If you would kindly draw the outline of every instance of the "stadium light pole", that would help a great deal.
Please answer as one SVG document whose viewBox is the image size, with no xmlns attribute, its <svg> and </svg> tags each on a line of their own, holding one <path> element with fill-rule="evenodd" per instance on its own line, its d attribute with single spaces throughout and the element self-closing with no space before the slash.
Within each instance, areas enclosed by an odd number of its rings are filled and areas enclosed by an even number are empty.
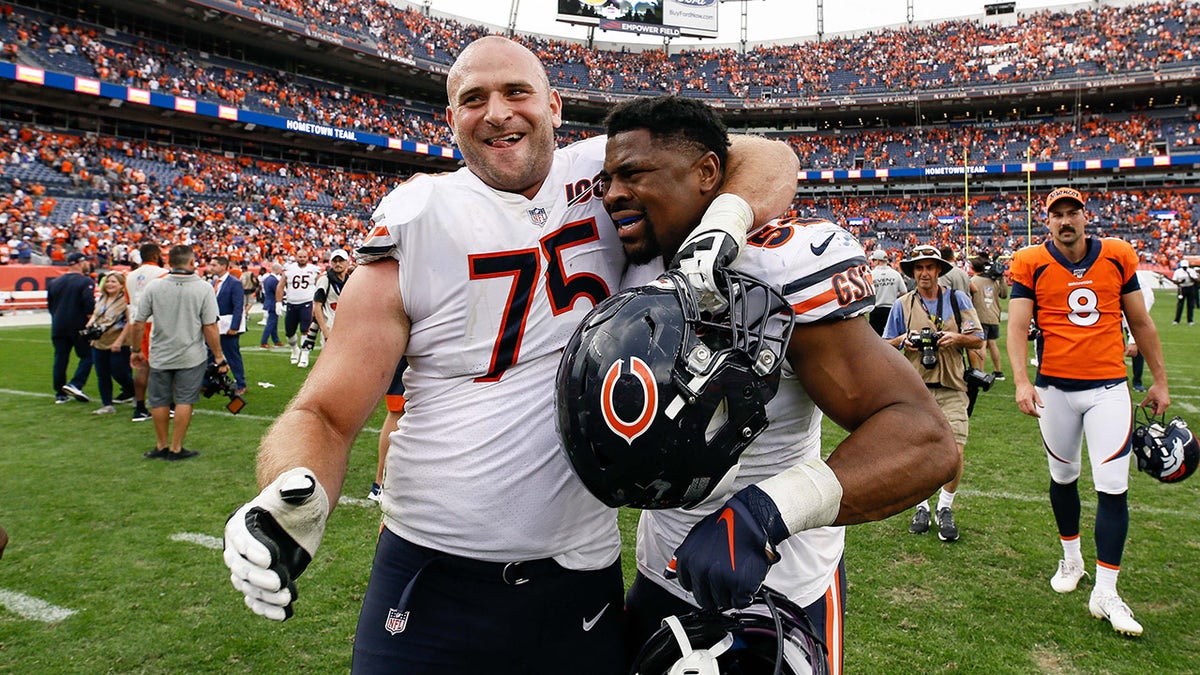
<svg viewBox="0 0 1200 675">
<path fill-rule="evenodd" d="M 512 0 L 510 7 L 510 14 L 507 29 L 507 36 L 511 38 L 515 36 L 517 15 L 518 14 L 519 0 Z"/>
<path fill-rule="evenodd" d="M 748 4 L 750 0 L 719 0 L 720 3 L 735 2 L 741 3 L 740 20 L 740 53 L 744 55 L 747 51 L 748 37 Z"/>
</svg>

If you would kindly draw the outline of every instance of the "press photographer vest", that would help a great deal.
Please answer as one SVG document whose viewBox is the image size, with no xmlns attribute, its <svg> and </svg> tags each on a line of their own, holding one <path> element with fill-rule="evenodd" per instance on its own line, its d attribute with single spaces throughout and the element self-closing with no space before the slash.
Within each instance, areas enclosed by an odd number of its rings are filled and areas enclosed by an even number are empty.
<svg viewBox="0 0 1200 675">
<path fill-rule="evenodd" d="M 951 309 L 950 316 L 942 318 L 939 325 L 931 317 L 917 291 L 910 291 L 900 298 L 906 332 L 906 342 L 908 334 L 921 332 L 925 328 L 929 328 L 935 332 L 960 332 L 961 312 L 953 290 L 939 286 L 939 299 L 935 305 L 935 312 L 941 309 L 941 305 L 944 301 Z M 938 364 L 933 368 L 926 368 L 921 362 L 921 351 L 906 348 L 902 348 L 902 353 L 910 362 L 926 384 L 965 392 L 967 387 L 964 377 L 965 365 L 962 350 L 956 347 L 938 348 Z"/>
</svg>

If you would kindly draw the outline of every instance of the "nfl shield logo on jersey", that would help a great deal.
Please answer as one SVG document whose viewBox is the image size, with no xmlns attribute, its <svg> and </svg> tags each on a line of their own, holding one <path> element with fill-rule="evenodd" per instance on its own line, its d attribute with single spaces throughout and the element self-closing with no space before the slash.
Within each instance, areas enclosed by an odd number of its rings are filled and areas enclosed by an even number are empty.
<svg viewBox="0 0 1200 675">
<path fill-rule="evenodd" d="M 533 224 L 537 226 L 542 226 L 547 222 L 548 218 L 547 212 L 544 208 L 538 207 L 529 210 L 528 213 Z"/>
<path fill-rule="evenodd" d="M 385 628 L 391 635 L 395 635 L 405 630 L 409 615 L 408 611 L 401 612 L 397 609 L 389 609 L 387 618 L 385 624 Z"/>
</svg>

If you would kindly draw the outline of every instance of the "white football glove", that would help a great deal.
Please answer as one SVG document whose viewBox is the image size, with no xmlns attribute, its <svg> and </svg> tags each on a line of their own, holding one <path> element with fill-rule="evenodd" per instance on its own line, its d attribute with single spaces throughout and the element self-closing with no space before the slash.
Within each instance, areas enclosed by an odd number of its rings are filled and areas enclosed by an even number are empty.
<svg viewBox="0 0 1200 675">
<path fill-rule="evenodd" d="M 293 615 L 292 605 L 297 596 L 294 580 L 305 570 L 321 541 L 329 511 L 329 502 L 326 492 L 309 469 L 300 467 L 283 473 L 253 500 L 235 511 L 225 525 L 223 559 L 231 571 L 231 580 L 233 587 L 244 595 L 246 605 L 257 614 L 281 622 Z"/>
<path fill-rule="evenodd" d="M 683 242 L 671 265 L 680 268 L 697 292 L 700 310 L 717 313 L 726 306 L 724 275 L 720 270 L 732 263 L 745 243 L 747 231 L 753 223 L 753 211 L 745 200 L 731 193 L 726 193 L 717 196 L 709 206 L 698 225 Z"/>
</svg>

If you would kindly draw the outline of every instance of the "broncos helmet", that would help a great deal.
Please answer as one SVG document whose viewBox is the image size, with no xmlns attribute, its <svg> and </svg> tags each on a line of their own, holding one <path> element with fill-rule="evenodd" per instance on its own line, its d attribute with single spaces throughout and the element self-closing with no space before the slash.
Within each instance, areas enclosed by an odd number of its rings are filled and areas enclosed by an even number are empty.
<svg viewBox="0 0 1200 675">
<path fill-rule="evenodd" d="M 1200 445 L 1184 420 L 1177 416 L 1166 424 L 1164 414 L 1160 419 L 1143 410 L 1146 418 L 1134 428 L 1132 442 L 1138 468 L 1161 482 L 1172 483 L 1181 481 L 1189 477 L 1200 464 Z"/>
<path fill-rule="evenodd" d="M 571 466 L 589 491 L 607 505 L 655 509 L 696 506 L 724 482 L 732 481 L 740 454 L 767 425 L 765 406 L 778 389 L 779 370 L 790 336 L 794 312 L 778 291 L 749 275 L 728 269 L 724 275 L 729 308 L 716 317 L 700 313 L 694 291 L 683 274 L 673 269 L 647 285 L 626 290 L 603 301 L 585 318 L 567 345 L 558 371 L 556 396 L 558 431 Z"/>
<path fill-rule="evenodd" d="M 642 647 L 630 671 L 635 675 L 825 675 L 830 672 L 826 648 L 804 611 L 785 597 L 767 587 L 763 587 L 750 607 L 721 614 L 697 611 L 683 616 L 668 616 L 662 626 Z"/>
</svg>

